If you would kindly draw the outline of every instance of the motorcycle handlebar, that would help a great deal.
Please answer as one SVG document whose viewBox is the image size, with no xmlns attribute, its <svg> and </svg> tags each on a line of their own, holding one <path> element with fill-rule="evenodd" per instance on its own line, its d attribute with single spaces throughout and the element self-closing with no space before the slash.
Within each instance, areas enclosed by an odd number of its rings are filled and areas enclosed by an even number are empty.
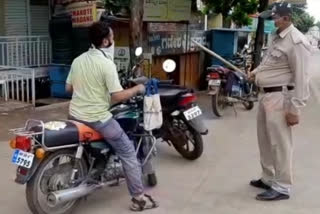
<svg viewBox="0 0 320 214">
<path fill-rule="evenodd" d="M 159 80 L 159 84 L 172 84 L 173 82 L 173 80 Z"/>
</svg>

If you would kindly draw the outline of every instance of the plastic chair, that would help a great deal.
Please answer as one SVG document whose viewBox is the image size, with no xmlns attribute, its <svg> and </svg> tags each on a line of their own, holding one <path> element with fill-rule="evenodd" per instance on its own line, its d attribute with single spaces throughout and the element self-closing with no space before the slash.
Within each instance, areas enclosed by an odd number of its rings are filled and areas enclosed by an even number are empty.
<svg viewBox="0 0 320 214">
<path fill-rule="evenodd" d="M 8 101 L 8 95 L 7 84 L 6 80 L 0 80 L 0 84 L 2 87 L 2 92 L 5 98 L 5 101 Z"/>
</svg>

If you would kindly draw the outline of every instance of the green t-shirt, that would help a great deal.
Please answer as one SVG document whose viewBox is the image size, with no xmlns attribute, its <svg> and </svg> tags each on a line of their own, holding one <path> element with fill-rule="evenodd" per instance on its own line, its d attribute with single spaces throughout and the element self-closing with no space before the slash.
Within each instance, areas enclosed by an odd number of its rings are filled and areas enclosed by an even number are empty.
<svg viewBox="0 0 320 214">
<path fill-rule="evenodd" d="M 77 119 L 89 122 L 106 121 L 110 119 L 113 115 L 107 110 L 110 108 L 111 100 L 111 94 L 117 92 L 122 91 L 123 89 L 119 81 L 118 75 L 115 64 L 109 58 L 105 57 L 100 50 L 92 48 L 75 59 L 71 65 L 71 69 L 66 82 L 73 86 L 73 94 L 69 109 L 69 114 Z"/>
</svg>

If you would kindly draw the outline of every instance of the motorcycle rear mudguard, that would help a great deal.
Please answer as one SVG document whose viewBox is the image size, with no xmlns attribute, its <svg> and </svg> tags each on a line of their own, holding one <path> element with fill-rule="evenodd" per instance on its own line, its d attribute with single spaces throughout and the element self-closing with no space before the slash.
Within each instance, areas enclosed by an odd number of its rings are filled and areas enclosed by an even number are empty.
<svg viewBox="0 0 320 214">
<path fill-rule="evenodd" d="M 218 92 L 221 86 L 211 87 L 213 86 L 211 86 L 208 91 L 208 95 L 212 95 L 210 96 L 215 95 L 218 93 Z"/>
<path fill-rule="evenodd" d="M 188 121 L 186 119 L 186 123 L 187 123 L 194 129 L 202 135 L 206 135 L 208 134 L 208 130 L 203 121 L 201 116 L 199 116 L 195 118 Z"/>
<path fill-rule="evenodd" d="M 21 174 L 19 171 L 21 169 L 20 165 L 17 169 L 16 177 L 15 182 L 19 184 L 25 184 L 29 181 L 36 171 L 41 162 L 41 160 L 40 160 L 36 158 L 35 158 L 33 162 L 32 166 L 28 171 L 26 175 Z"/>
</svg>

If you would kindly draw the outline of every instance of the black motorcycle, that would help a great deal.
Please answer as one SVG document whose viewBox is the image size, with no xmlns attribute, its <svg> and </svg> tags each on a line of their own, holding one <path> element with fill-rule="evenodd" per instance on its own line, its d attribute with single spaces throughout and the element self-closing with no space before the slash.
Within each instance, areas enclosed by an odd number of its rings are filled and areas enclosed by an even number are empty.
<svg viewBox="0 0 320 214">
<path fill-rule="evenodd" d="M 202 120 L 202 112 L 197 103 L 197 96 L 193 90 L 178 85 L 174 85 L 172 80 L 160 80 L 158 85 L 163 115 L 163 124 L 161 128 L 153 131 L 152 134 L 156 139 L 160 139 L 176 149 L 185 159 L 194 160 L 200 157 L 203 152 L 203 142 L 202 135 L 206 135 L 208 131 Z M 126 77 L 127 81 L 124 85 L 130 85 L 130 82 L 134 84 L 144 83 L 148 82 L 148 78 L 141 76 L 134 79 L 131 77 Z M 174 71 L 176 66 L 175 62 L 169 58 L 163 64 L 163 70 L 169 73 Z M 137 70 L 141 69 L 138 63 L 130 74 L 135 74 Z"/>
</svg>

